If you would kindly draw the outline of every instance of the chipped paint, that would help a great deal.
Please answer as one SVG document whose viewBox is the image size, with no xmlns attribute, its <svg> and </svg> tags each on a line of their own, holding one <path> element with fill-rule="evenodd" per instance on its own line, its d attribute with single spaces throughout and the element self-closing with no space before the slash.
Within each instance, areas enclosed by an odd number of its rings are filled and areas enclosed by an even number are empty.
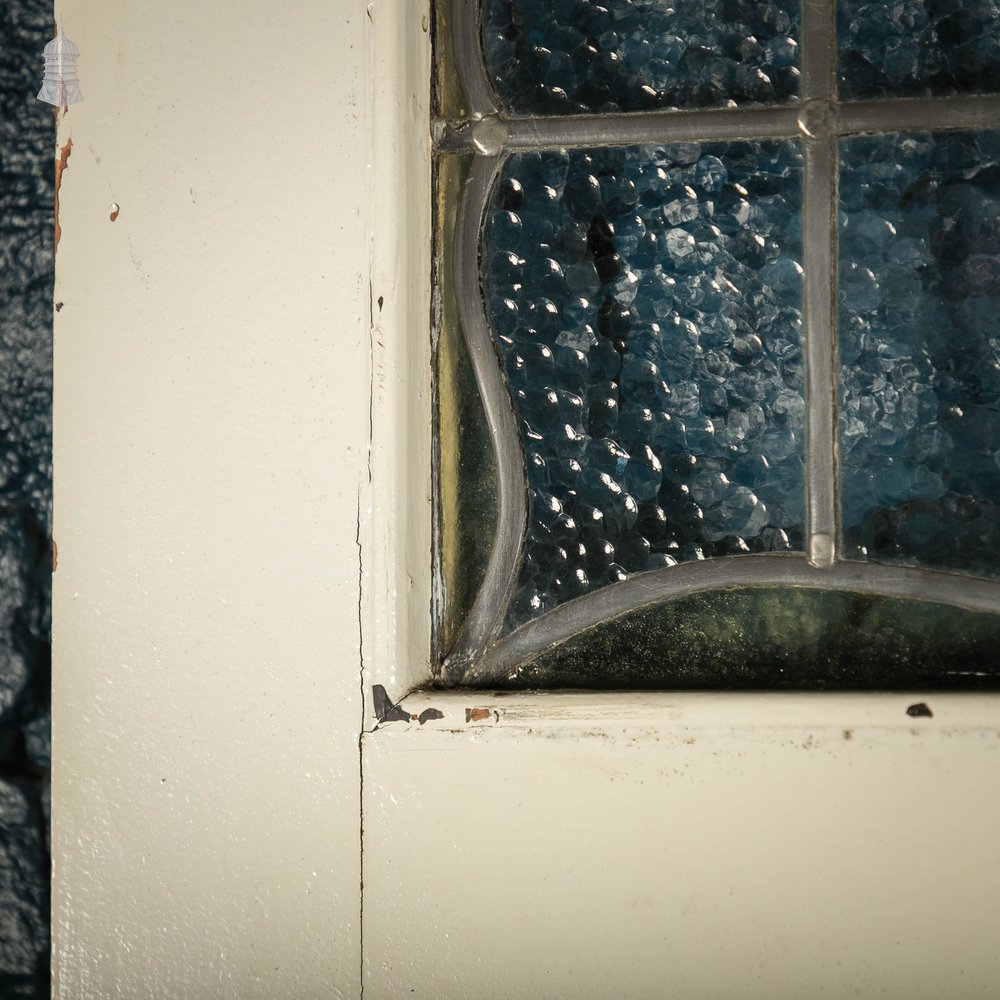
<svg viewBox="0 0 1000 1000">
<path fill-rule="evenodd" d="M 57 250 L 61 237 L 60 214 L 60 195 L 62 175 L 68 164 L 68 160 L 71 154 L 73 146 L 72 138 L 68 138 L 61 150 L 55 166 L 55 194 L 54 207 L 55 229 L 54 243 Z"/>
<path fill-rule="evenodd" d="M 444 725 L 437 731 L 462 732 L 503 730 L 508 736 L 530 730 L 555 734 L 561 739 L 570 733 L 587 740 L 614 736 L 624 719 L 632 728 L 660 736 L 664 714 L 673 722 L 669 737 L 683 745 L 701 744 L 703 735 L 724 733 L 748 725 L 778 733 L 791 745 L 808 752 L 851 744 L 851 748 L 868 745 L 873 737 L 891 733 L 924 739 L 929 733 L 955 735 L 954 721 L 961 712 L 962 728 L 986 728 L 995 738 L 1000 739 L 995 713 L 981 696 L 961 697 L 952 693 L 934 695 L 934 705 L 896 694 L 879 699 L 858 695 L 822 696 L 784 694 L 767 699 L 765 712 L 760 699 L 728 693 L 697 697 L 671 692 L 647 692 L 640 703 L 627 693 L 613 696 L 605 692 L 533 693 L 514 696 L 507 692 L 443 691 L 434 687 L 410 692 L 399 702 L 399 720 L 419 721 L 419 713 L 430 706 L 444 712 Z M 401 732 L 408 727 L 395 727 L 391 732 Z"/>
<path fill-rule="evenodd" d="M 411 715 L 400 707 L 393 704 L 384 686 L 376 683 L 372 688 L 372 696 L 376 726 L 380 725 L 384 722 L 399 721 L 409 721 Z"/>
<path fill-rule="evenodd" d="M 437 708 L 429 707 L 424 709 L 418 714 L 409 712 L 398 704 L 393 704 L 383 685 L 372 685 L 372 697 L 377 728 L 383 724 L 396 721 L 417 722 L 422 726 L 429 721 L 444 719 L 444 713 Z"/>
<path fill-rule="evenodd" d="M 58 564 L 58 548 L 55 539 L 52 539 L 52 574 L 56 572 Z"/>
<path fill-rule="evenodd" d="M 110 207 L 109 214 L 109 218 L 111 222 L 115 222 L 118 217 L 120 210 L 118 203 L 113 203 Z"/>
</svg>

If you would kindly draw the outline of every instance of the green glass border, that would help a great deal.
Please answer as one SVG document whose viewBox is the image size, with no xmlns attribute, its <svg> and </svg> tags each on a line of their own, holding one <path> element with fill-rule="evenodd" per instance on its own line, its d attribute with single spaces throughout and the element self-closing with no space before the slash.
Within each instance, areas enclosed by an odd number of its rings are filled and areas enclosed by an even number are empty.
<svg viewBox="0 0 1000 1000">
<path fill-rule="evenodd" d="M 505 687 L 686 690 L 725 689 L 761 690 L 886 689 L 1000 689 L 1000 616 L 924 601 L 794 587 L 758 587 L 709 591 L 636 609 L 592 628 L 539 655 L 511 674 Z"/>
<path fill-rule="evenodd" d="M 471 162 L 471 155 L 438 155 L 435 164 L 435 246 L 436 332 L 434 366 L 435 380 L 435 551 L 440 585 L 435 616 L 438 662 L 444 658 L 457 637 L 481 586 L 497 527 L 497 467 L 486 418 L 459 318 L 453 278 L 457 263 L 454 259 L 454 229 L 462 186 Z M 464 262 L 460 265 L 478 267 L 478 261 Z"/>
</svg>

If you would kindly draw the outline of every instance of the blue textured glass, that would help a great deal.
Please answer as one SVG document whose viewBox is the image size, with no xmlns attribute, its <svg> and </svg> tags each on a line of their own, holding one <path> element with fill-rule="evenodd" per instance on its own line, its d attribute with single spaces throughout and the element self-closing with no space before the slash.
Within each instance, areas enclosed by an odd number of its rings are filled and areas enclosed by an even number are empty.
<svg viewBox="0 0 1000 1000">
<path fill-rule="evenodd" d="M 803 517 L 801 295 L 801 157 L 797 142 L 764 141 L 516 154 L 506 161 L 487 209 L 482 262 L 485 301 L 521 426 L 530 493 L 525 557 L 507 623 L 511 628 L 571 598 L 641 572 L 712 556 L 801 548 Z"/>
<path fill-rule="evenodd" d="M 489 76 L 505 108 L 516 113 L 556 114 L 563 113 L 629 111 L 659 108 L 698 108 L 788 101 L 798 95 L 798 50 L 799 4 L 793 0 L 742 3 L 735 0 L 603 0 L 483 0 L 483 42 Z"/>
<path fill-rule="evenodd" d="M 997 92 L 1000 88 L 1000 0 L 905 0 L 889 3 L 860 0 L 838 0 L 838 72 L 841 98 L 865 99 Z"/>
<path fill-rule="evenodd" d="M 839 305 L 840 315 L 842 517 L 847 555 L 991 575 L 1000 573 L 1000 162 L 1000 131 L 867 136 L 841 140 Z"/>
</svg>

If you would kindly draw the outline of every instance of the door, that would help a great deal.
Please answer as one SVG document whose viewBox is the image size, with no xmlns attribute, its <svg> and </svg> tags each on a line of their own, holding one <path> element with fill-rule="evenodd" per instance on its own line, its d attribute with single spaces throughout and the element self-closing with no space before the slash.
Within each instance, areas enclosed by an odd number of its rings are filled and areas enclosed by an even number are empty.
<svg viewBox="0 0 1000 1000">
<path fill-rule="evenodd" d="M 83 102 L 59 119 L 59 148 L 71 150 L 61 183 L 56 328 L 54 667 L 54 983 L 56 997 L 240 997 L 514 996 L 985 995 L 996 981 L 997 872 L 990 855 L 999 714 L 993 697 L 920 692 L 864 695 L 496 694 L 487 690 L 411 692 L 430 677 L 430 19 L 423 4 L 301 3 L 286 12 L 261 3 L 143 5 L 68 0 L 59 8 L 64 28 L 79 46 Z M 394 721 L 375 719 L 375 686 L 403 706 Z"/>
</svg>

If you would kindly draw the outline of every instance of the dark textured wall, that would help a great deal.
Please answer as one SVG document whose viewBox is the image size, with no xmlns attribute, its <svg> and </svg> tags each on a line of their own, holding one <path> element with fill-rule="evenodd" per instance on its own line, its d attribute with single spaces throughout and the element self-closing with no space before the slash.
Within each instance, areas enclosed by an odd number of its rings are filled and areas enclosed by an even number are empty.
<svg viewBox="0 0 1000 1000">
<path fill-rule="evenodd" d="M 54 109 L 34 98 L 40 84 L 41 52 L 53 29 L 52 0 L 6 0 L 0 6 L 0 999 L 48 997 L 49 919 L 50 608 L 51 441 Z"/>
</svg>

